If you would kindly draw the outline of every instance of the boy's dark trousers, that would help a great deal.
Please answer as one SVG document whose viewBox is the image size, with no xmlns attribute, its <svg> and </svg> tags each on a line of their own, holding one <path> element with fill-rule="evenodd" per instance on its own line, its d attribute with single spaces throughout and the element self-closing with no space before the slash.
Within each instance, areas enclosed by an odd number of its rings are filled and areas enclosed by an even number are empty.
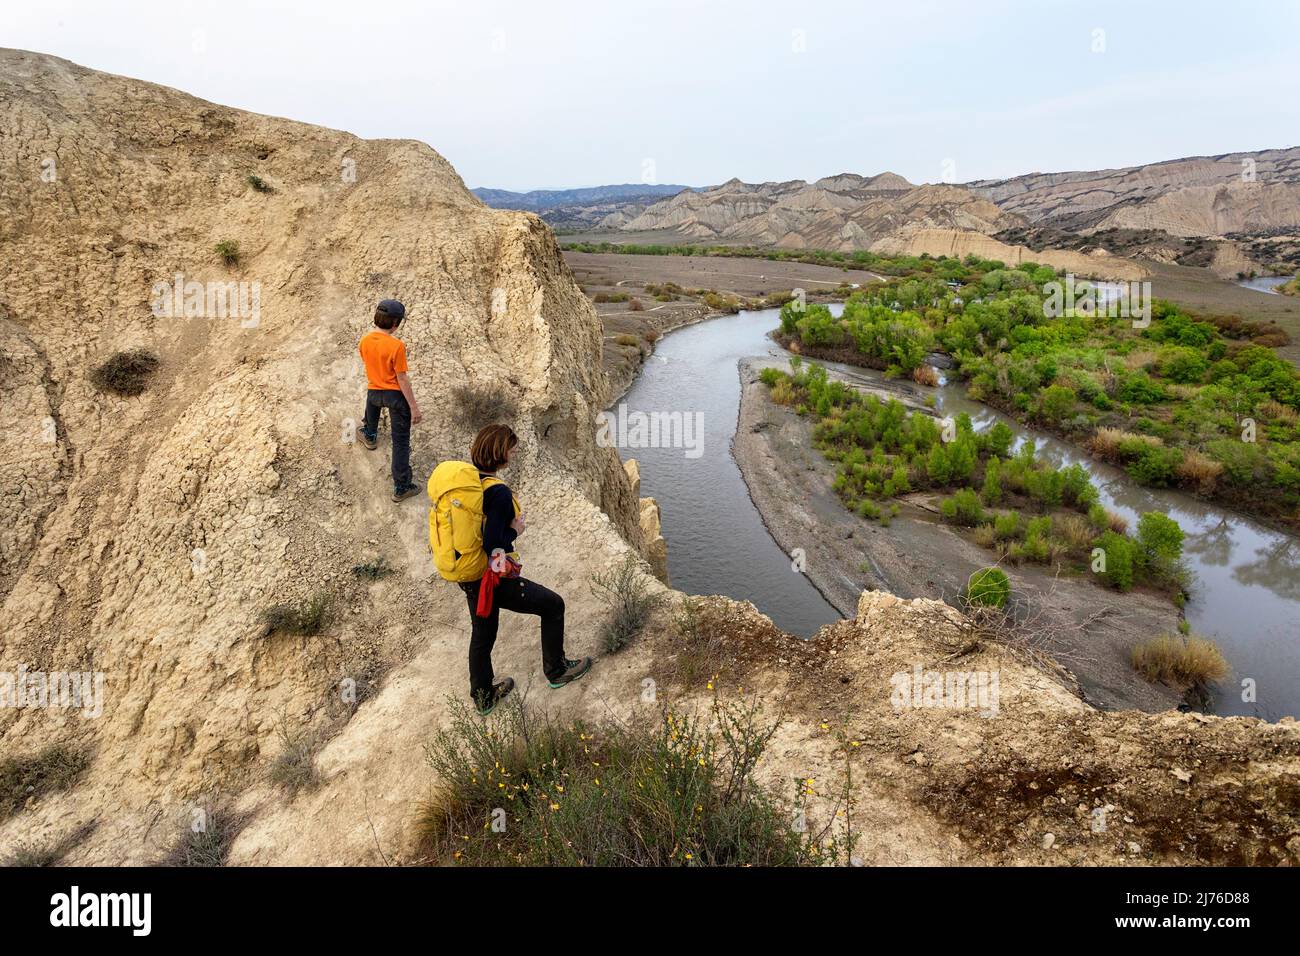
<svg viewBox="0 0 1300 956">
<path fill-rule="evenodd" d="M 409 404 L 401 390 L 372 390 L 368 391 L 364 415 L 363 434 L 372 441 L 376 438 L 381 408 L 388 408 L 392 437 L 392 475 L 396 491 L 402 492 L 412 485 L 412 471 L 410 465 L 410 444 L 411 414 Z"/>
<path fill-rule="evenodd" d="M 480 581 L 461 583 L 460 587 L 466 593 L 472 622 L 472 633 L 469 650 L 469 667 L 472 699 L 479 704 L 482 693 L 490 696 L 494 676 L 491 653 L 496 639 L 501 609 L 540 616 L 543 670 L 548 679 L 554 679 L 564 674 L 564 601 L 561 596 L 541 585 L 523 578 L 503 578 L 498 581 L 493 592 L 493 608 L 489 617 L 479 617 L 476 613 Z"/>
</svg>

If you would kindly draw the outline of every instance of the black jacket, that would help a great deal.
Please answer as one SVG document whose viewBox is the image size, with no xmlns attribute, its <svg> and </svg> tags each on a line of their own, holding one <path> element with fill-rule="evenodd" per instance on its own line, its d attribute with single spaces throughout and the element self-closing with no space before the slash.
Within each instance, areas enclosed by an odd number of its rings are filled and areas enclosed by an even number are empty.
<svg viewBox="0 0 1300 956">
<path fill-rule="evenodd" d="M 513 552 L 517 532 L 510 526 L 515 517 L 513 494 L 508 486 L 500 482 L 488 488 L 484 493 L 483 505 L 485 518 L 483 541 L 484 551 L 490 556 L 495 550 L 500 549 L 507 553 Z M 491 477 L 482 472 L 480 477 Z"/>
</svg>

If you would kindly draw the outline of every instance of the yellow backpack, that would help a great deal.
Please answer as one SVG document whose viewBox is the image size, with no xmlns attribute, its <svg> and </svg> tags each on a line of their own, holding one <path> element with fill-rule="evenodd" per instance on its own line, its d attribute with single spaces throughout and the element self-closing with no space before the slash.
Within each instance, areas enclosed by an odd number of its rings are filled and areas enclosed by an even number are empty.
<svg viewBox="0 0 1300 956">
<path fill-rule="evenodd" d="M 460 461 L 447 461 L 439 464 L 432 473 L 427 486 L 429 496 L 433 503 L 429 513 L 429 541 L 435 564 L 443 579 L 454 582 L 478 581 L 486 570 L 488 558 L 483 548 L 484 511 L 483 500 L 486 489 L 502 482 L 493 476 L 480 478 L 478 470 L 472 463 Z"/>
</svg>

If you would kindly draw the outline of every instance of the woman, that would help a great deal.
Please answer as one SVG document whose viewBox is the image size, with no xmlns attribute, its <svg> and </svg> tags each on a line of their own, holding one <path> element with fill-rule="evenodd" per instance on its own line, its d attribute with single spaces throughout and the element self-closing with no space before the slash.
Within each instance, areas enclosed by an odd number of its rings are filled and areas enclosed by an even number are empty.
<svg viewBox="0 0 1300 956">
<path fill-rule="evenodd" d="M 590 657 L 574 660 L 564 657 L 564 601 L 558 594 L 519 575 L 518 555 L 513 552 L 515 538 L 525 530 L 525 519 L 509 487 L 496 478 L 497 472 L 507 466 L 519 443 L 516 434 L 506 425 L 494 424 L 481 429 L 471 445 L 470 458 L 484 484 L 483 507 L 484 516 L 483 547 L 489 559 L 489 567 L 480 581 L 460 583 L 466 595 L 472 622 L 469 662 L 471 694 L 480 715 L 486 716 L 516 686 L 509 676 L 495 683 L 491 655 L 497 635 L 500 609 L 540 616 L 543 669 L 551 689 L 559 689 L 583 676 L 593 664 Z M 486 585 L 491 590 L 480 602 L 480 592 Z"/>
</svg>

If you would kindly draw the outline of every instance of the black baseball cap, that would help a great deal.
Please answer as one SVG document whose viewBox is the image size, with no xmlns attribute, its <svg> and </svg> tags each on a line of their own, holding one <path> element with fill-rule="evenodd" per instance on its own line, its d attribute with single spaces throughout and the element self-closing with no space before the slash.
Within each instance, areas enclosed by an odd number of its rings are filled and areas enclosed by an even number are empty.
<svg viewBox="0 0 1300 956">
<path fill-rule="evenodd" d="M 379 302 L 377 308 L 377 312 L 399 319 L 403 319 L 405 314 L 405 307 L 401 302 L 393 299 L 386 299 Z"/>
</svg>

